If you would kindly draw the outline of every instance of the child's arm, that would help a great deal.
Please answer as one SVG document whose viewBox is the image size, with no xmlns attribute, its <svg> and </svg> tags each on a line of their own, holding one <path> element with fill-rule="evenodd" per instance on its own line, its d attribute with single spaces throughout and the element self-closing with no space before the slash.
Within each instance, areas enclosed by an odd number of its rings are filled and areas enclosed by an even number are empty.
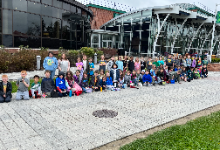
<svg viewBox="0 0 220 150">
<path fill-rule="evenodd" d="M 44 78 L 41 83 L 41 88 L 42 94 L 45 90 L 44 85 Z"/>
<path fill-rule="evenodd" d="M 68 59 L 68 67 L 67 71 L 70 71 L 70 61 Z"/>
<path fill-rule="evenodd" d="M 16 85 L 17 86 L 19 86 L 19 80 L 17 80 Z"/>
<path fill-rule="evenodd" d="M 54 69 L 57 69 L 58 66 L 58 62 L 56 58 L 55 59 L 55 64 Z"/>
<path fill-rule="evenodd" d="M 61 69 L 60 64 L 61 60 L 58 60 L 58 68 L 61 72 Z"/>
<path fill-rule="evenodd" d="M 38 89 L 38 95 L 40 95 L 41 91 L 41 86 L 39 86 Z"/>
<path fill-rule="evenodd" d="M 10 82 L 8 82 L 9 86 L 8 87 L 8 93 L 7 91 L 6 95 L 11 95 L 12 90 L 12 86 Z"/>
<path fill-rule="evenodd" d="M 27 81 L 27 84 L 23 78 L 23 83 L 28 89 L 29 85 L 29 81 Z"/>
</svg>

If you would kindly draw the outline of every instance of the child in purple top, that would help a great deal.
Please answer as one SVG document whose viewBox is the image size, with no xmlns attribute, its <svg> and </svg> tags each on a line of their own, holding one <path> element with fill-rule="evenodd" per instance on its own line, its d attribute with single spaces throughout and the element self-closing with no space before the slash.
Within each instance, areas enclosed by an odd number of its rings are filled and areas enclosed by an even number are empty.
<svg viewBox="0 0 220 150">
<path fill-rule="evenodd" d="M 82 75 L 81 77 L 80 72 L 81 71 L 77 70 L 75 75 L 73 77 L 75 82 L 81 87 L 82 85 Z"/>
<path fill-rule="evenodd" d="M 195 56 L 192 56 L 192 61 L 193 59 L 191 67 L 192 66 L 194 69 L 196 66 L 196 61 Z"/>
</svg>

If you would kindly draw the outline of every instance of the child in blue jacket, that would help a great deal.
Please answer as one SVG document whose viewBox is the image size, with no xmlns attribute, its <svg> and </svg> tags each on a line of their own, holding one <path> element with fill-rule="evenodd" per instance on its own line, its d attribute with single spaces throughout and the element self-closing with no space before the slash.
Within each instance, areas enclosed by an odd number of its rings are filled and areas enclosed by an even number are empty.
<svg viewBox="0 0 220 150">
<path fill-rule="evenodd" d="M 60 72 L 58 77 L 56 79 L 56 86 L 59 98 L 60 97 L 67 96 L 66 90 L 67 92 L 66 88 L 67 90 L 66 82 L 64 78 L 64 73 L 62 72 Z"/>
<path fill-rule="evenodd" d="M 151 85 L 152 81 L 152 79 L 151 75 L 150 75 L 148 70 L 146 70 L 145 74 L 142 79 L 143 85 L 148 85 L 146 86 Z"/>
<path fill-rule="evenodd" d="M 111 78 L 109 73 L 107 71 L 106 76 L 106 86 L 112 86 L 113 84 L 112 78 Z"/>
</svg>

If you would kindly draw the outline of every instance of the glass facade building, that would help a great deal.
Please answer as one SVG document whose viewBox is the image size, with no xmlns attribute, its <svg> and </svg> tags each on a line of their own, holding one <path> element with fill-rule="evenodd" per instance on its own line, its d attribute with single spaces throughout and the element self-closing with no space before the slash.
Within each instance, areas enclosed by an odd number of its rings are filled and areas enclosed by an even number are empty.
<svg viewBox="0 0 220 150">
<path fill-rule="evenodd" d="M 57 49 L 60 47 L 67 49 L 78 49 L 81 47 L 89 45 L 89 35 L 85 31 L 91 28 L 90 25 L 90 21 L 93 15 L 91 10 L 84 5 L 74 0 L 0 0 L 1 9 L 0 10 L 1 15 L 0 16 L 1 19 L 0 24 L 0 45 L 3 45 L 7 47 L 18 47 L 21 45 L 29 45 L 30 48 L 34 48 L 45 47 L 52 49 Z"/>
<path fill-rule="evenodd" d="M 213 44 L 212 43 L 212 37 L 213 21 L 215 20 L 214 15 L 192 4 L 182 3 L 165 6 L 148 8 L 146 8 L 137 10 L 126 13 L 116 17 L 101 26 L 101 31 L 92 34 L 91 42 L 92 46 L 99 46 L 103 47 L 106 46 L 106 42 L 101 38 L 106 36 L 102 34 L 106 34 L 111 37 L 109 37 L 107 42 L 107 46 L 119 48 L 123 48 L 131 54 L 148 54 L 150 55 L 158 53 L 162 54 L 169 53 L 180 53 L 178 54 L 186 53 L 190 51 L 201 53 L 206 51 L 210 54 L 215 54 L 220 52 L 220 27 L 218 23 L 215 28 Z M 213 46 L 213 50 L 211 50 L 211 45 Z"/>
</svg>

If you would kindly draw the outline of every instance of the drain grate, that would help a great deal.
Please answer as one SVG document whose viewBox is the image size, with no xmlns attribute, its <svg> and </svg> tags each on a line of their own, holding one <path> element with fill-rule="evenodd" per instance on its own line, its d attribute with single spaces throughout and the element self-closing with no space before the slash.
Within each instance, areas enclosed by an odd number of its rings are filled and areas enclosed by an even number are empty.
<svg viewBox="0 0 220 150">
<path fill-rule="evenodd" d="M 118 112 L 110 110 L 104 109 L 102 110 L 98 110 L 93 112 L 92 115 L 96 117 L 103 118 L 113 118 L 117 116 L 118 114 Z"/>
</svg>

